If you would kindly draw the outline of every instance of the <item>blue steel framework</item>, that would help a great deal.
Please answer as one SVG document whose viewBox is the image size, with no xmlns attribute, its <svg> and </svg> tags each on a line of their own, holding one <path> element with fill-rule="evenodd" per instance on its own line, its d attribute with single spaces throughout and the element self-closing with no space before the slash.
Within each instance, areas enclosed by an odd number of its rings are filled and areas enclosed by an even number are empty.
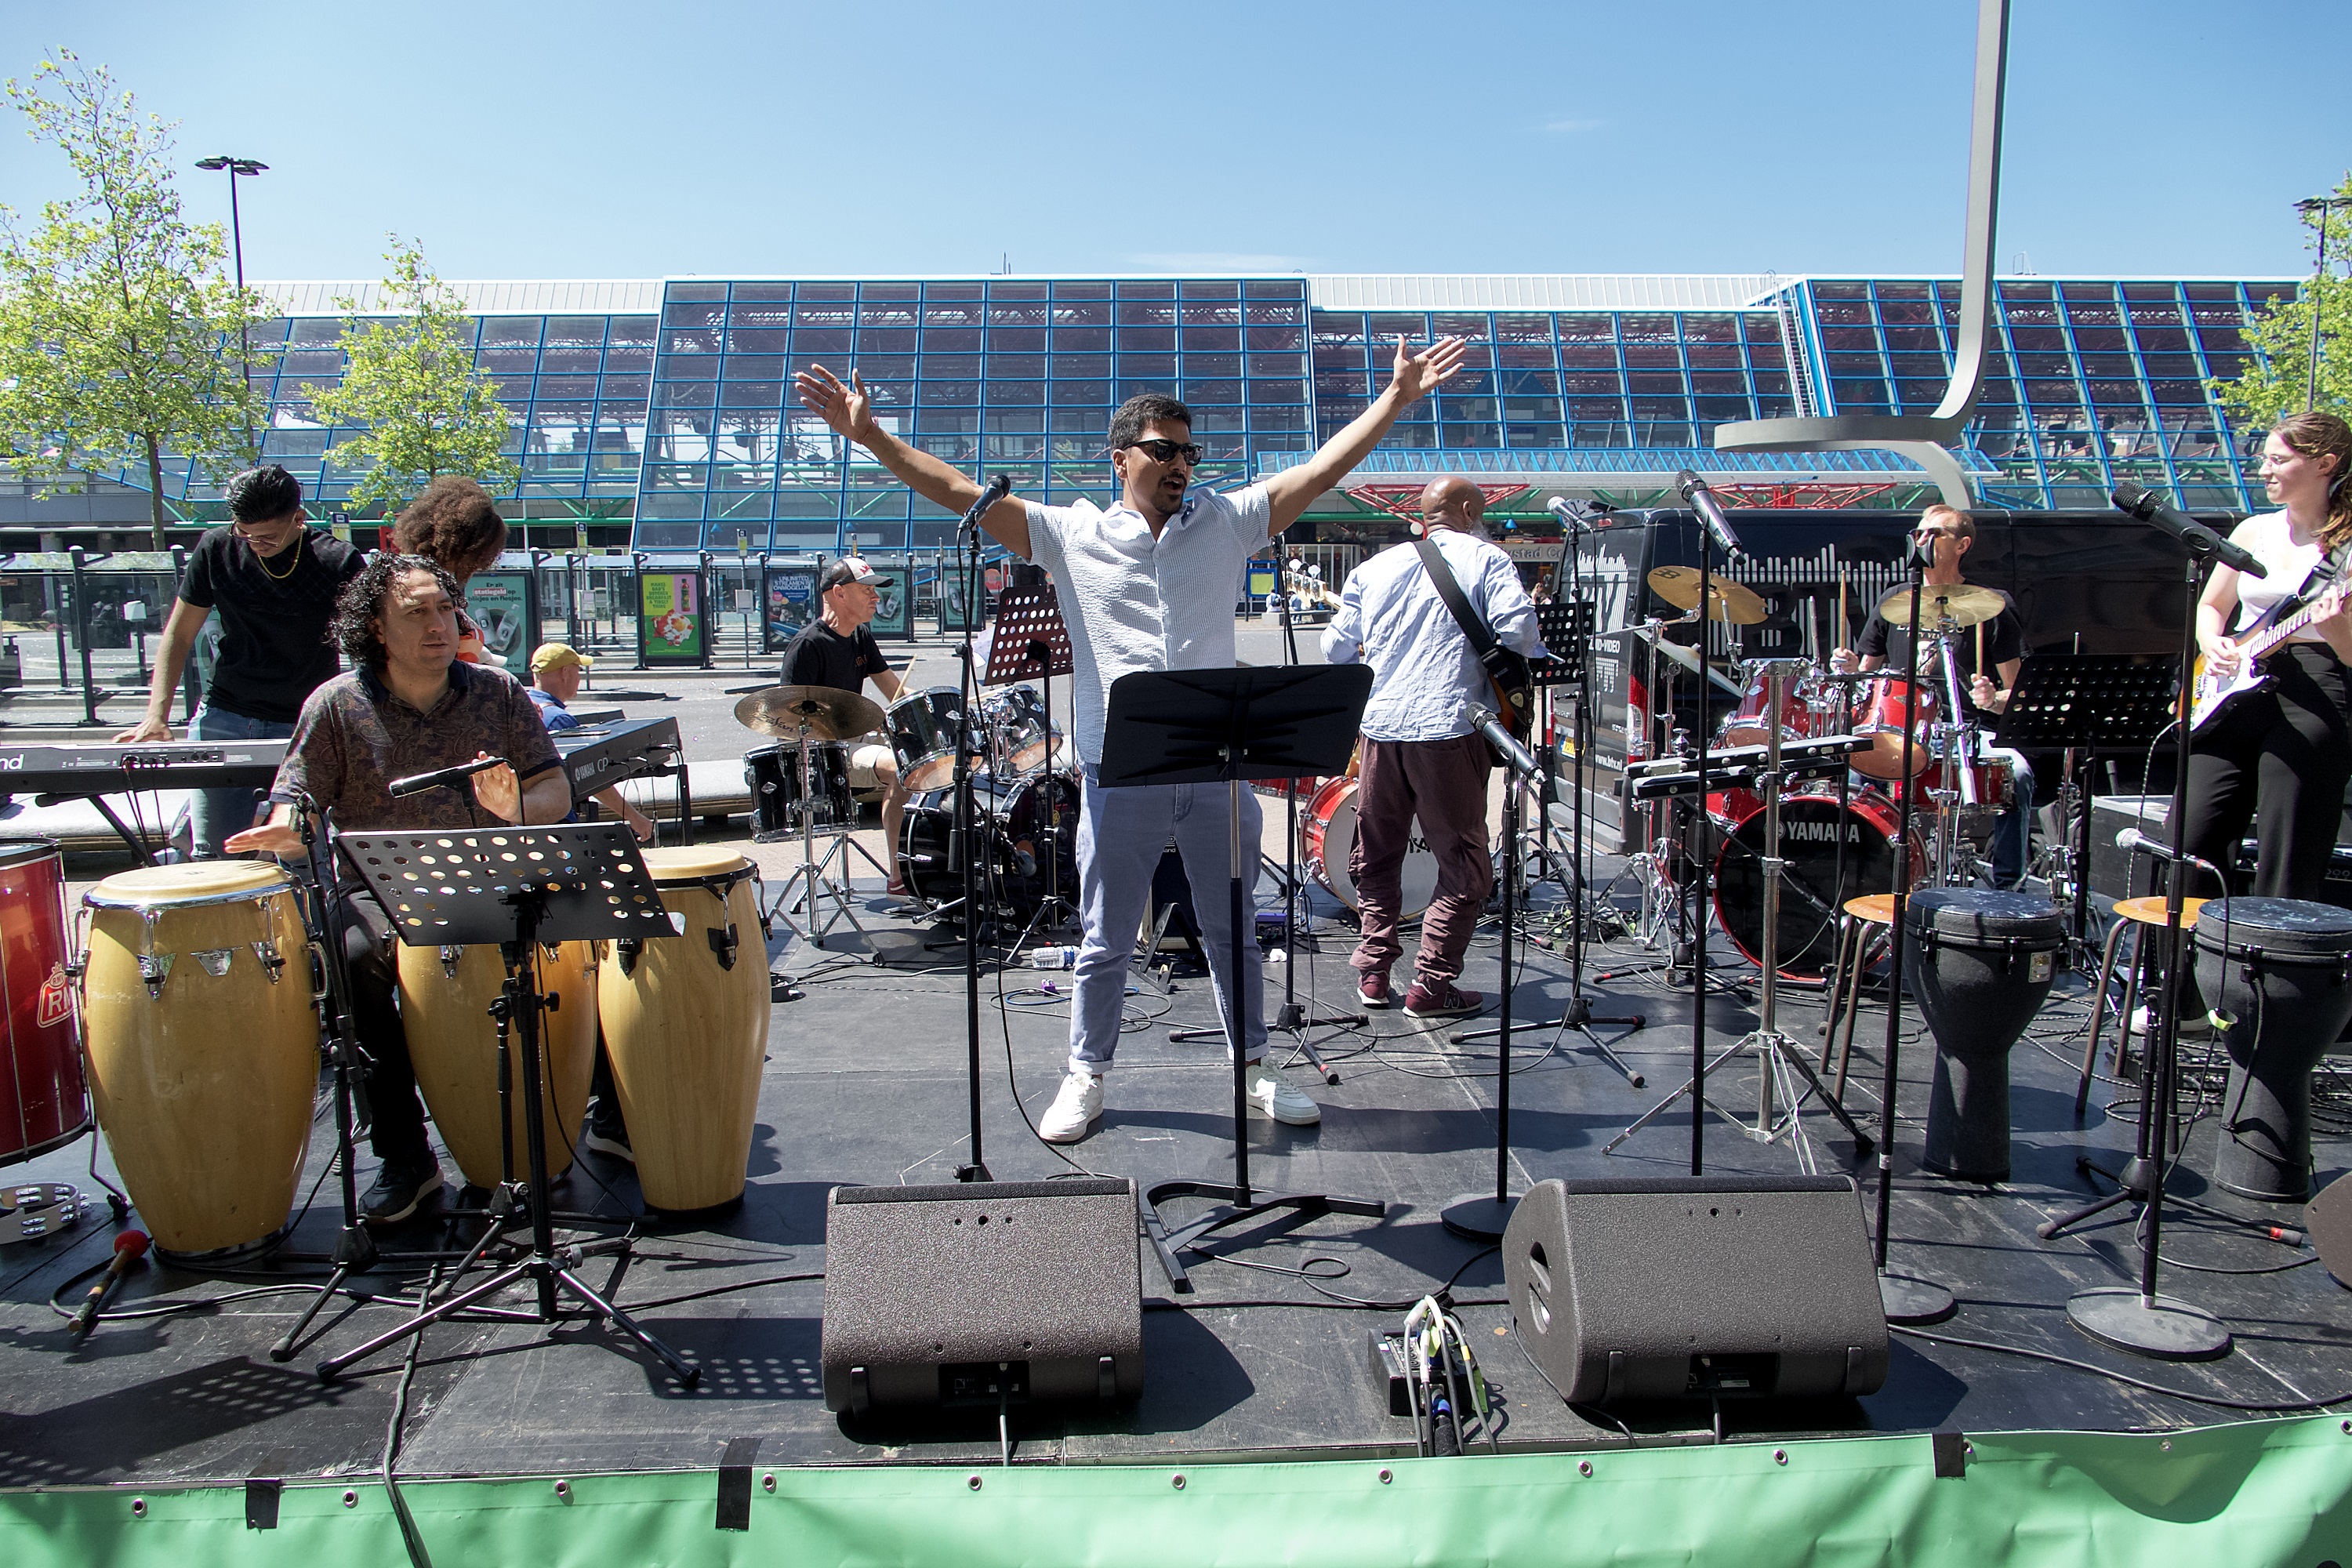
<svg viewBox="0 0 2352 1568">
<path fill-rule="evenodd" d="M 671 280 L 659 313 L 482 315 L 474 353 L 517 421 L 508 449 L 524 468 L 514 513 L 531 522 L 631 522 L 637 549 L 837 550 L 851 533 L 866 548 L 931 548 L 946 542 L 952 520 L 908 493 L 796 409 L 790 372 L 813 361 L 863 373 L 887 426 L 961 468 L 1011 472 L 1024 493 L 1058 501 L 1110 490 L 1103 434 L 1111 407 L 1138 390 L 1173 390 L 1193 406 L 1206 482 L 1223 485 L 1290 463 L 1353 416 L 1383 381 L 1394 340 L 1458 332 L 1475 343 L 1469 370 L 1401 422 L 1366 470 L 1444 468 L 1609 476 L 1620 498 L 1652 489 L 1683 452 L 1703 459 L 1717 423 L 1797 413 L 1800 391 L 1817 412 L 1918 412 L 1933 406 L 1948 376 L 1958 289 L 1951 279 L 1801 278 L 1740 310 L 1342 310 L 1313 309 L 1307 279 L 1286 278 Z M 2237 374 L 2253 352 L 2243 331 L 2249 311 L 2294 281 L 2014 279 L 2000 282 L 2000 337 L 1968 442 L 1989 500 L 2022 507 L 2096 507 L 2117 478 L 2136 479 L 2203 510 L 2249 510 L 2262 503 L 2243 447 L 2203 382 Z M 318 426 L 302 389 L 341 373 L 336 318 L 301 315 L 257 331 L 256 342 L 281 342 L 266 455 L 297 471 L 323 507 L 345 498 L 353 477 L 322 462 L 340 433 Z M 174 499 L 201 515 L 209 490 L 184 460 L 167 467 Z"/>
</svg>

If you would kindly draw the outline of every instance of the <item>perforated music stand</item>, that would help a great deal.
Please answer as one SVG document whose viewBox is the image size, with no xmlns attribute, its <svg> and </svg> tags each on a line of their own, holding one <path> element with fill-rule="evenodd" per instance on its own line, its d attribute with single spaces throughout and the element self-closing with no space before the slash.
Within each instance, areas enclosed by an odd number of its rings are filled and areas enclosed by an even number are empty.
<svg viewBox="0 0 2352 1568">
<path fill-rule="evenodd" d="M 484 1282 L 421 1311 L 409 1321 L 318 1366 L 321 1381 L 529 1276 L 538 1286 L 537 1322 L 559 1321 L 559 1289 L 614 1322 L 653 1354 L 688 1389 L 698 1384 L 700 1372 L 582 1280 L 556 1251 L 549 1206 L 542 1084 L 544 1075 L 536 954 L 541 942 L 673 937 L 679 931 L 625 824 L 604 823 L 343 834 L 340 839 L 347 859 L 377 899 L 399 941 L 410 946 L 499 945 L 509 976 L 491 1012 L 520 1037 L 529 1179 L 524 1194 L 532 1233 L 530 1254 Z"/>
<path fill-rule="evenodd" d="M 1121 677 L 1110 687 L 1099 780 L 1104 787 L 1225 783 L 1230 823 L 1228 1037 L 1233 1069 L 1234 1177 L 1231 1183 L 1178 1180 L 1156 1184 L 1146 1192 L 1141 1208 L 1146 1229 L 1177 1292 L 1193 1289 L 1177 1255 L 1207 1235 L 1276 1208 L 1382 1216 L 1385 1203 L 1319 1194 L 1257 1194 L 1250 1185 L 1246 1120 L 1247 1087 L 1242 979 L 1244 942 L 1253 937 L 1244 920 L 1244 867 L 1255 870 L 1259 847 L 1241 845 L 1242 781 L 1334 774 L 1342 771 L 1359 731 L 1374 674 L 1363 665 L 1137 672 Z M 1171 1233 L 1158 1212 L 1162 1202 L 1178 1197 L 1210 1197 L 1220 1206 Z"/>
</svg>

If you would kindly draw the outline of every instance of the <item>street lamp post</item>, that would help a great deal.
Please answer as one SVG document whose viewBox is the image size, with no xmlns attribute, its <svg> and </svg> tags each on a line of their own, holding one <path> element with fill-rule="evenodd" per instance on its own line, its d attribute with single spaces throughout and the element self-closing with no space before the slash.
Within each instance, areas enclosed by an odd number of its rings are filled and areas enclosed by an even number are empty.
<svg viewBox="0 0 2352 1568">
<path fill-rule="evenodd" d="M 2312 328 L 2306 392 L 2306 413 L 2315 409 L 2321 335 L 2321 301 L 2326 266 L 2328 232 L 2327 225 L 2333 196 L 2322 196 L 2302 199 L 2295 204 L 2298 212 L 2307 218 L 2316 210 L 2319 222 L 2318 258 L 2315 272 Z"/>
<path fill-rule="evenodd" d="M 250 413 L 250 354 L 249 333 L 244 312 L 245 277 L 242 265 L 241 227 L 236 182 L 240 175 L 251 177 L 269 167 L 255 159 L 219 155 L 199 159 L 194 166 L 208 172 L 225 171 L 228 174 L 232 208 L 232 230 L 236 280 L 239 296 L 241 374 L 247 385 L 248 446 L 254 461 L 257 462 L 259 451 Z"/>
</svg>

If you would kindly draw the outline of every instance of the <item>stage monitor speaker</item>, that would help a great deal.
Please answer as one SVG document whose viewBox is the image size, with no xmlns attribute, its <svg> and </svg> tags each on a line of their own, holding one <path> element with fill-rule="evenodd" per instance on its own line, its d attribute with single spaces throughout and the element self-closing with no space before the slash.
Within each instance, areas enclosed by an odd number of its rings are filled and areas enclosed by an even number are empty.
<svg viewBox="0 0 2352 1568">
<path fill-rule="evenodd" d="M 2319 1257 L 2322 1266 L 2338 1283 L 2352 1287 L 2352 1176 L 2339 1176 L 2319 1191 L 2305 1205 L 2304 1223 L 2310 1241 Z"/>
<path fill-rule="evenodd" d="M 1529 1352 L 1560 1394 L 1571 1402 L 1606 1405 L 1629 1400 L 1863 1395 L 1879 1389 L 1889 1369 L 1889 1337 L 1855 1187 L 1843 1176 L 1772 1178 L 1544 1181 L 1521 1199 L 1502 1243 L 1507 1291 Z"/>
<path fill-rule="evenodd" d="M 1131 1397 L 1142 1388 L 1141 1289 L 1136 1188 L 1128 1179 L 1087 1178 L 1043 1182 L 834 1188 L 828 1194 L 821 1360 L 825 1406 L 859 1415 L 874 1409 L 1051 1401 L 1110 1401 Z"/>
</svg>

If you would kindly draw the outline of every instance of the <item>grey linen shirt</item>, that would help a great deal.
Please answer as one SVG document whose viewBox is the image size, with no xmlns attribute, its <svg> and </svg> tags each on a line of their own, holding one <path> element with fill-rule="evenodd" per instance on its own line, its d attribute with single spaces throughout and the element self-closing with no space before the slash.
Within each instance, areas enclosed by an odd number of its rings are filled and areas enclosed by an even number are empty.
<svg viewBox="0 0 2352 1568">
<path fill-rule="evenodd" d="M 1494 692 L 1465 634 L 1431 580 L 1416 546 L 1406 542 L 1391 547 L 1355 568 L 1347 580 L 1340 609 L 1322 637 L 1322 650 L 1329 663 L 1366 662 L 1376 677 L 1360 727 L 1365 737 L 1381 742 L 1422 742 L 1469 734 L 1471 706 L 1496 707 Z M 1452 528 L 1433 528 L 1429 532 L 1472 608 L 1503 644 L 1531 657 L 1539 650 L 1537 613 L 1507 553 L 1484 538 Z"/>
<path fill-rule="evenodd" d="M 559 754 L 535 707 L 519 683 L 502 671 L 460 662 L 451 665 L 449 689 L 428 714 L 395 696 L 372 671 L 346 672 L 317 688 L 305 702 L 270 794 L 272 802 L 290 801 L 296 789 L 303 790 L 330 812 L 338 829 L 380 831 L 493 826 L 498 820 L 476 803 L 469 781 L 394 799 L 386 787 L 390 780 L 472 761 L 478 752 L 507 758 L 523 784 L 560 764 Z"/>
</svg>

